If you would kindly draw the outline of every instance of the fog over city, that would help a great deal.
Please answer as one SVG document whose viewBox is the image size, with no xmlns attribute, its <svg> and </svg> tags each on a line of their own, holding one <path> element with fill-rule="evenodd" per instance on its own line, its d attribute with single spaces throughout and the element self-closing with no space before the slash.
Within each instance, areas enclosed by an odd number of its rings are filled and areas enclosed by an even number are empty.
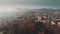
<svg viewBox="0 0 60 34">
<path fill-rule="evenodd" d="M 60 34 L 60 0 L 0 0 L 0 34 Z"/>
<path fill-rule="evenodd" d="M 60 9 L 59 5 L 60 6 L 59 2 L 60 3 L 59 1 L 60 1 L 60 0 L 4 0 L 0 0 L 0 16 L 1 16 L 5 15 L 4 16 L 6 15 L 4 14 L 9 15 L 11 14 L 9 13 L 14 13 L 16 10 L 18 13 L 17 9 L 19 8 L 28 9 L 32 9 L 45 8 L 49 8 Z M 14 14 L 12 14 L 12 15 L 13 15 Z"/>
</svg>

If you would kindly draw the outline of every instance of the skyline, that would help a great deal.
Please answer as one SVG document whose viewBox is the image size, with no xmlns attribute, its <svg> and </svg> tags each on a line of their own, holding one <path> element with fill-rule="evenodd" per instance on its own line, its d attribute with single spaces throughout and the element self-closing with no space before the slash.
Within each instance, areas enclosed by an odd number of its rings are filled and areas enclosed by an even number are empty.
<svg viewBox="0 0 60 34">
<path fill-rule="evenodd" d="M 0 11 L 10 11 L 8 10 L 13 11 L 15 10 L 13 9 L 21 8 L 25 8 L 30 9 L 28 8 L 32 9 L 43 8 L 49 8 L 60 9 L 60 3 L 59 5 L 60 1 L 59 3 L 60 0 L 0 0 Z"/>
</svg>

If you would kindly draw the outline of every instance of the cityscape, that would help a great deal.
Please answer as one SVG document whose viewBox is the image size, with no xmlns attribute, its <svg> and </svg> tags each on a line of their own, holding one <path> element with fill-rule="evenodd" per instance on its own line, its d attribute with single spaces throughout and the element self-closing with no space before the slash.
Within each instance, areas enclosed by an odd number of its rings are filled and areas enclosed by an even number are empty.
<svg viewBox="0 0 60 34">
<path fill-rule="evenodd" d="M 21 9 L 23 10 L 17 9 L 17 12 L 18 10 L 17 15 L 13 16 L 9 16 L 1 17 L 0 20 L 0 33 L 3 34 L 60 34 L 60 10 L 56 9 L 43 8 L 39 9 Z"/>
<path fill-rule="evenodd" d="M 60 0 L 0 0 L 0 34 L 60 34 Z"/>
</svg>

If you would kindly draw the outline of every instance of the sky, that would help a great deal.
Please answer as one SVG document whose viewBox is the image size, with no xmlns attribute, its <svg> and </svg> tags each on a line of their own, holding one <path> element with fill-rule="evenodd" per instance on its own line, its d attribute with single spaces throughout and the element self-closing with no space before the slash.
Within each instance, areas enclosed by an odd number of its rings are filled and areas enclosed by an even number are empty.
<svg viewBox="0 0 60 34">
<path fill-rule="evenodd" d="M 56 8 L 56 9 L 60 9 L 60 0 L 0 0 L 0 16 L 2 16 L 3 15 L 4 16 L 4 15 L 7 15 L 7 16 L 11 14 L 12 15 L 14 13 L 14 11 L 16 11 L 17 8 L 27 8 L 27 9 L 29 8 L 29 9 L 36 9 L 36 8 Z M 12 14 L 11 13 L 12 13 Z"/>
<path fill-rule="evenodd" d="M 16 8 L 29 8 L 33 9 L 38 8 L 55 8 L 60 9 L 60 0 L 0 0 L 0 12 L 3 11 L 15 11 Z"/>
</svg>

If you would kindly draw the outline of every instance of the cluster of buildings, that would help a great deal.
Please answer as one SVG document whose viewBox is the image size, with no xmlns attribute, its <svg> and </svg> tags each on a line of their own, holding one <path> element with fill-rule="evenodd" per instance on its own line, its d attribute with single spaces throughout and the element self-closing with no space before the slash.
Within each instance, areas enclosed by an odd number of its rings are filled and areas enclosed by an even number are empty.
<svg viewBox="0 0 60 34">
<path fill-rule="evenodd" d="M 29 16 L 34 22 L 42 22 L 45 26 L 45 28 L 44 28 L 40 29 L 43 31 L 38 33 L 41 34 L 46 34 L 44 33 L 49 34 L 45 32 L 47 31 L 45 29 L 46 27 L 49 31 L 46 32 L 50 32 L 48 33 L 53 32 L 55 34 L 60 34 L 60 15 L 55 14 L 51 13 L 37 12 L 39 13 L 32 12 L 28 12 L 26 13 L 25 11 L 24 15 L 22 12 L 20 16 L 8 18 L 7 21 L 3 21 L 1 22 L 0 20 L 1 24 L 0 22 L 0 27 L 3 27 L 5 24 L 5 26 L 10 23 L 12 24 L 13 23 L 19 23 L 23 21 L 24 20 L 25 20 L 24 23 L 25 21 L 29 22 L 31 21 L 27 21 L 25 17 L 27 17 L 29 20 Z M 10 19 L 11 19 L 11 20 L 10 21 Z M 9 20 L 9 21 L 8 22 L 8 20 Z"/>
<path fill-rule="evenodd" d="M 54 34 L 60 34 L 60 18 L 56 18 L 54 14 L 54 16 L 46 14 L 47 13 L 42 13 L 45 15 L 36 15 L 37 21 L 39 21 L 43 23 L 45 23 L 43 24 L 47 27 L 46 28 L 54 32 Z M 46 34 L 44 32 L 41 34 Z M 59 17 L 58 15 L 57 17 Z M 43 30 L 44 30 L 44 29 L 43 28 Z"/>
</svg>

